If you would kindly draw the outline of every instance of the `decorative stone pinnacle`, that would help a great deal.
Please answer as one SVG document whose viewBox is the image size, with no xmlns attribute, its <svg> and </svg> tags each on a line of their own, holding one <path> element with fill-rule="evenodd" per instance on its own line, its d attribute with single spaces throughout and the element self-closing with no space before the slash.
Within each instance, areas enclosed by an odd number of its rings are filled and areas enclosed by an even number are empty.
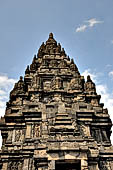
<svg viewBox="0 0 113 170">
<path fill-rule="evenodd" d="M 53 37 L 53 33 L 50 33 L 49 36 L 48 40 L 46 41 L 46 45 L 49 44 L 55 44 L 56 46 L 57 43 L 55 39 Z M 43 43 L 43 45 L 44 45 L 44 44 Z"/>
<path fill-rule="evenodd" d="M 34 59 L 36 59 L 36 53 L 34 56 Z"/>
<path fill-rule="evenodd" d="M 72 58 L 71 60 L 71 64 L 74 64 L 74 60 Z"/>
<path fill-rule="evenodd" d="M 64 48 L 62 48 L 62 52 L 65 52 Z"/>
<path fill-rule="evenodd" d="M 20 81 L 23 81 L 23 77 L 21 75 L 20 77 Z"/>
<path fill-rule="evenodd" d="M 90 74 L 89 76 L 88 74 L 87 79 L 88 82 L 91 81 Z"/>
<path fill-rule="evenodd" d="M 49 36 L 49 38 L 53 39 L 53 33 L 50 33 Z"/>
</svg>

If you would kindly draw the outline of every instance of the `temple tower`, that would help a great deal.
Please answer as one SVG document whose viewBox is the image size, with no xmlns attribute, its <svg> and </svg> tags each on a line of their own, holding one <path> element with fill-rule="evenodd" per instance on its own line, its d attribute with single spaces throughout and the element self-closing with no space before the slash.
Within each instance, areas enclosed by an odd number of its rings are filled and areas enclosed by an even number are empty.
<svg viewBox="0 0 113 170">
<path fill-rule="evenodd" d="M 76 170 L 113 170 L 113 148 L 110 139 L 112 123 L 107 110 L 103 108 L 103 104 L 100 101 L 101 96 L 96 93 L 96 88 L 94 83 L 88 75 L 86 82 L 83 76 L 81 76 L 74 61 L 67 56 L 64 50 L 58 42 L 53 38 L 53 34 L 50 33 L 48 40 L 40 46 L 38 53 L 34 57 L 31 65 L 26 67 L 24 78 L 20 76 L 20 80 L 15 85 L 13 89 L 10 93 L 10 99 L 7 105 L 5 115 L 0 121 L 0 126 L 2 137 L 2 146 L 0 154 L 0 165 L 2 170 Z"/>
</svg>

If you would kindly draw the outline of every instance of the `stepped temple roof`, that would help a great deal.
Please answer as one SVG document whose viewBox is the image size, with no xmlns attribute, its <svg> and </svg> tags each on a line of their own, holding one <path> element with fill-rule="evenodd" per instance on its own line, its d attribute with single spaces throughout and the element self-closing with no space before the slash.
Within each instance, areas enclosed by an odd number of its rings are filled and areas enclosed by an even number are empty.
<svg viewBox="0 0 113 170">
<path fill-rule="evenodd" d="M 0 153 L 0 169 L 5 170 L 62 170 L 60 169 L 69 170 L 113 170 L 113 148 L 110 139 L 112 123 L 108 113 L 108 110 L 103 107 L 104 105 L 100 101 L 101 96 L 96 92 L 96 87 L 89 74 L 86 81 L 79 71 L 73 59 L 70 59 L 65 52 L 64 48 L 55 40 L 51 32 L 47 41 L 41 45 L 37 53 L 34 57 L 31 65 L 26 68 L 24 77 L 20 76 L 19 81 L 15 84 L 13 89 L 10 93 L 10 98 L 7 103 L 5 115 L 0 119 L 0 127 L 2 138 L 2 147 Z"/>
</svg>

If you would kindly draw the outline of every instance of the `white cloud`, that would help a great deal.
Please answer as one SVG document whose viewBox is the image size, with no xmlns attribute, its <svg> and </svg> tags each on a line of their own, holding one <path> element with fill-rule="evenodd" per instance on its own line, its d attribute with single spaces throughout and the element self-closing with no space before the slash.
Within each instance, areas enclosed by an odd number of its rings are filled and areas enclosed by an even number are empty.
<svg viewBox="0 0 113 170">
<path fill-rule="evenodd" d="M 76 28 L 76 32 L 83 32 L 88 28 L 94 27 L 96 24 L 100 24 L 104 22 L 102 21 L 100 21 L 95 18 L 92 18 L 86 21 L 83 21 L 88 24 L 84 24 Z"/>
<path fill-rule="evenodd" d="M 111 64 L 107 64 L 106 67 L 107 68 L 111 67 L 112 65 Z"/>
<path fill-rule="evenodd" d="M 113 71 L 112 71 L 108 73 L 109 76 L 113 78 Z"/>
<path fill-rule="evenodd" d="M 97 73 L 93 73 L 90 69 L 88 69 L 84 71 L 82 75 L 84 75 L 84 76 L 86 80 L 87 75 L 90 75 L 92 80 L 93 80 L 96 85 L 96 90 L 99 95 L 101 95 L 101 103 L 104 103 L 104 108 L 107 108 L 108 109 L 111 120 L 113 121 L 113 113 L 112 115 L 113 111 L 113 93 L 109 92 L 108 88 L 106 84 L 101 84 L 98 80 L 98 76 L 101 75 Z M 112 132 L 111 138 L 112 144 L 113 142 L 113 134 Z M 111 73 L 112 74 L 113 76 L 113 73 Z M 113 129 L 112 130 L 113 132 Z"/>
<path fill-rule="evenodd" d="M 103 21 L 100 21 L 95 18 L 91 18 L 93 19 L 90 19 L 84 22 L 87 22 L 89 27 L 93 27 L 94 25 L 103 23 Z"/>
<path fill-rule="evenodd" d="M 76 28 L 76 32 L 84 32 L 86 30 L 87 26 L 88 25 L 81 25 L 80 27 Z"/>
<path fill-rule="evenodd" d="M 0 88 L 2 91 L 2 88 L 7 90 L 8 88 L 13 87 L 11 86 L 15 83 L 15 79 L 8 78 L 8 76 L 6 75 L 2 75 L 1 73 L 0 78 Z"/>
<path fill-rule="evenodd" d="M 6 101 L 7 103 L 8 99 L 9 93 L 12 88 L 14 85 L 14 83 L 17 81 L 14 79 L 10 78 L 9 79 L 7 75 L 0 74 L 0 117 L 4 115 L 5 111 Z"/>
</svg>

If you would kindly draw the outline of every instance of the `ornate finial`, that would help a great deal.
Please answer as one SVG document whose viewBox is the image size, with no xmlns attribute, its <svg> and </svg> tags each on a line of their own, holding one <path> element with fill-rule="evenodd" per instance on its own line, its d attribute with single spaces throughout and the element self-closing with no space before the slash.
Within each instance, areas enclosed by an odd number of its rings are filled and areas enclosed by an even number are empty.
<svg viewBox="0 0 113 170">
<path fill-rule="evenodd" d="M 27 65 L 27 70 L 29 70 L 29 65 Z"/>
<path fill-rule="evenodd" d="M 35 63 L 36 59 L 36 55 L 35 54 L 32 62 L 33 63 Z"/>
<path fill-rule="evenodd" d="M 58 45 L 58 46 L 61 51 L 61 46 L 59 42 Z"/>
<path fill-rule="evenodd" d="M 90 77 L 90 75 L 88 75 L 87 78 L 87 82 L 86 82 L 84 87 L 86 92 L 89 94 L 96 94 L 95 82 L 94 84 Z"/>
<path fill-rule="evenodd" d="M 20 81 L 23 81 L 23 77 L 21 75 L 20 77 Z"/>
<path fill-rule="evenodd" d="M 59 42 L 56 48 L 56 53 L 60 53 L 61 51 L 61 46 Z"/>
<path fill-rule="evenodd" d="M 88 75 L 87 78 L 87 82 L 90 82 L 91 80 L 90 75 Z"/>
<path fill-rule="evenodd" d="M 29 65 L 28 65 L 25 71 L 25 74 L 29 74 L 30 69 L 29 71 Z"/>
<path fill-rule="evenodd" d="M 61 54 L 66 56 L 64 48 L 63 49 L 62 47 Z"/>
<path fill-rule="evenodd" d="M 63 49 L 62 47 L 62 52 L 66 53 L 65 52 L 64 47 Z"/>
<path fill-rule="evenodd" d="M 71 64 L 74 64 L 74 61 L 72 57 L 71 62 Z"/>
<path fill-rule="evenodd" d="M 53 33 L 50 33 L 49 36 L 49 38 L 53 39 Z"/>
<path fill-rule="evenodd" d="M 36 60 L 36 53 L 34 56 L 34 60 Z"/>
<path fill-rule="evenodd" d="M 70 61 L 70 57 L 68 55 L 67 59 Z"/>
<path fill-rule="evenodd" d="M 43 41 L 40 47 L 42 49 L 43 49 L 45 45 Z"/>
</svg>

